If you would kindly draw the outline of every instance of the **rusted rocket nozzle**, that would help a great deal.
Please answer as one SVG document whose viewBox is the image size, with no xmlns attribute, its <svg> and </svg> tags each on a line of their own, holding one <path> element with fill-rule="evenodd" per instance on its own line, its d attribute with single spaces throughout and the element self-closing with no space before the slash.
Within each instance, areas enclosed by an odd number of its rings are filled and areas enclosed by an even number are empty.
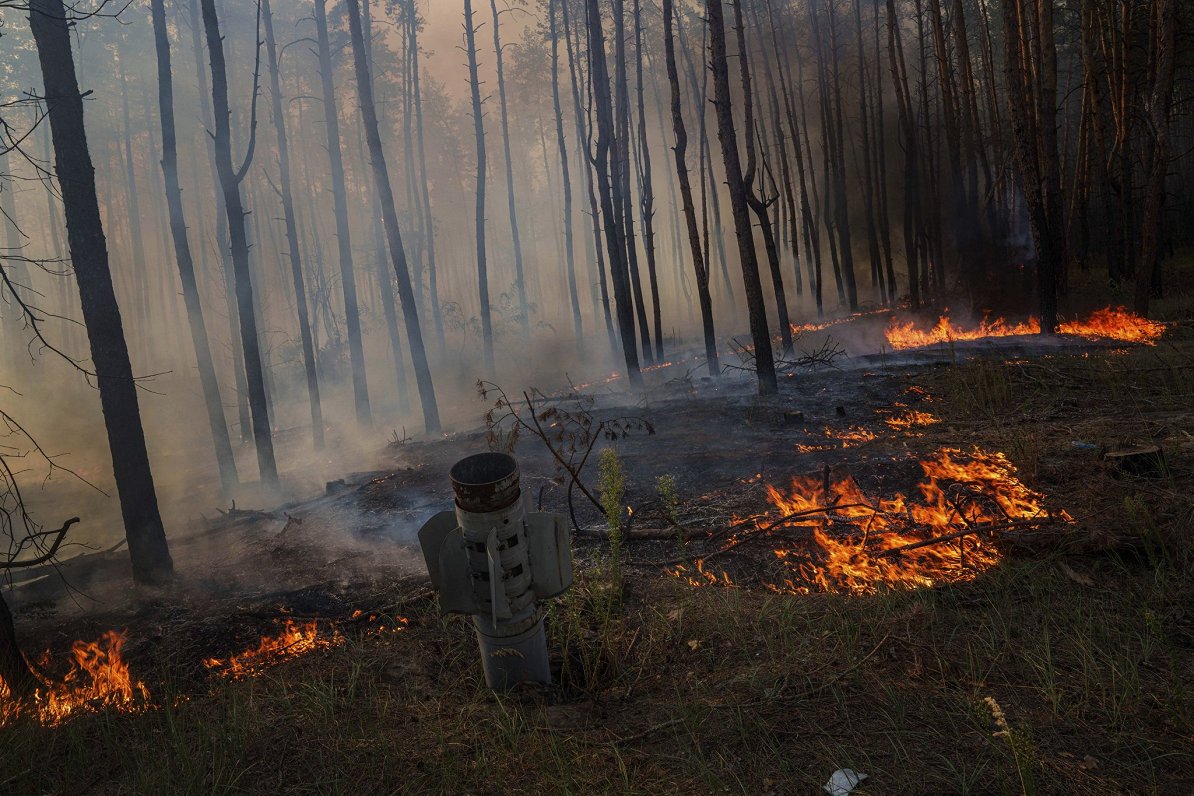
<svg viewBox="0 0 1194 796">
<path fill-rule="evenodd" d="M 466 512 L 483 513 L 497 511 L 512 505 L 520 496 L 519 480 L 520 472 L 517 462 L 513 457 L 503 453 L 488 452 L 470 456 L 458 462 L 451 468 L 450 478 L 458 506 Z"/>
</svg>

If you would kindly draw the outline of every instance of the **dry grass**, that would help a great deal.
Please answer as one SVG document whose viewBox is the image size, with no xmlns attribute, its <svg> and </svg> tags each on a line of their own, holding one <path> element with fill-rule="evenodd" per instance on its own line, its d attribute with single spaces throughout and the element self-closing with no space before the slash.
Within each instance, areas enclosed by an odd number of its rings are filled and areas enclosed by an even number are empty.
<svg viewBox="0 0 1194 796">
<path fill-rule="evenodd" d="M 89 715 L 54 730 L 23 724 L 0 729 L 0 793 L 106 793 L 812 793 L 839 767 L 852 767 L 871 776 L 859 793 L 1183 793 L 1194 780 L 1194 574 L 1188 536 L 1194 514 L 1190 406 L 1194 377 L 1189 348 L 1178 346 L 1022 363 L 971 363 L 927 372 L 914 379 L 936 397 L 932 407 L 944 422 L 925 430 L 931 439 L 1003 449 L 1059 505 L 1069 507 L 1095 542 L 1083 556 L 1053 552 L 1012 559 L 969 584 L 860 598 L 832 595 L 790 596 L 727 588 L 692 589 L 654 573 L 625 570 L 625 592 L 611 586 L 608 563 L 590 562 L 577 589 L 554 606 L 549 617 L 553 649 L 568 663 L 565 686 L 495 697 L 484 689 L 471 632 L 464 620 L 440 618 L 429 598 L 403 607 L 411 625 L 401 633 L 359 637 L 237 683 L 166 673 L 154 693 L 162 708 L 142 715 Z M 1120 477 L 1073 441 L 1108 444 L 1158 438 L 1169 453 L 1170 479 L 1144 480 Z"/>
</svg>

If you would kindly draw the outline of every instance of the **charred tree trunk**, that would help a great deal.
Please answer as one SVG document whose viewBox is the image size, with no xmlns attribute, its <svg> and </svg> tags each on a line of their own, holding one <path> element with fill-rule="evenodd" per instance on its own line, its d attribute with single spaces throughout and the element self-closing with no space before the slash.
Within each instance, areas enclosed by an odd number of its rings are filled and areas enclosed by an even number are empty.
<svg viewBox="0 0 1194 796">
<path fill-rule="evenodd" d="M 260 476 L 263 483 L 270 487 L 277 487 L 278 480 L 255 309 L 254 291 L 251 278 L 246 218 L 240 187 L 252 159 L 255 142 L 257 80 L 255 71 L 251 135 L 244 162 L 238 169 L 233 163 L 231 148 L 230 109 L 223 41 L 213 0 L 201 0 L 204 25 L 210 60 L 214 122 L 214 144 L 217 170 L 229 228 L 241 342 L 247 382 L 249 405 Z"/>
<path fill-rule="evenodd" d="M 324 434 L 322 410 L 317 368 L 293 197 L 289 143 L 285 114 L 282 101 L 278 55 L 274 33 L 270 0 L 262 0 L 262 10 L 271 86 L 272 111 L 276 133 L 280 172 L 279 192 L 283 210 L 289 261 L 300 333 L 314 445 L 318 451 L 324 447 Z"/>
<path fill-rule="evenodd" d="M 347 197 L 330 45 L 326 15 L 326 0 L 314 0 L 320 74 L 334 205 L 342 291 L 345 305 L 345 324 L 348 338 L 357 422 L 364 428 L 372 426 L 372 419 L 364 355 L 349 222 Z"/>
<path fill-rule="evenodd" d="M 390 253 L 396 275 L 413 367 L 427 433 L 437 433 L 441 427 L 434 387 L 420 327 L 416 301 L 404 250 L 390 178 L 382 144 L 373 95 L 372 81 L 366 55 L 358 0 L 346 0 L 362 121 L 364 125 L 376 187 L 381 200 L 381 208 L 386 229 Z"/>
<path fill-rule="evenodd" d="M 507 183 L 507 201 L 509 222 L 511 229 L 516 285 L 519 303 L 520 328 L 525 338 L 530 336 L 529 308 L 523 255 L 516 203 L 516 193 L 514 183 L 514 171 L 511 153 L 508 110 L 505 85 L 504 62 L 500 33 L 500 23 L 496 0 L 490 0 L 493 20 L 493 34 L 496 59 L 495 63 L 498 88 L 502 137 Z M 472 58 L 475 62 L 475 46 Z M 470 69 L 474 68 L 471 60 Z"/>
<path fill-rule="evenodd" d="M 1147 315 L 1160 265 L 1160 247 L 1165 185 L 1171 150 L 1169 113 L 1174 88 L 1177 39 L 1177 0 L 1161 0 L 1156 6 L 1154 23 L 1155 75 L 1149 105 L 1149 117 L 1152 140 L 1149 155 L 1141 238 L 1141 258 L 1135 277 L 1135 311 L 1142 315 Z"/>
<path fill-rule="evenodd" d="M 201 116 L 207 129 L 202 136 L 206 145 L 212 145 L 208 162 L 213 191 L 216 196 L 216 243 L 219 254 L 218 261 L 225 291 L 225 303 L 228 319 L 229 348 L 235 353 L 239 331 L 239 326 L 235 284 L 227 224 L 227 215 L 224 208 L 213 143 L 209 133 L 212 128 L 207 124 L 211 114 L 210 104 L 211 96 L 204 64 L 203 24 L 201 14 L 201 0 L 191 0 L 189 11 L 193 53 L 197 72 L 196 77 L 200 96 Z M 232 364 L 241 440 L 246 443 L 252 439 L 252 423 L 250 418 L 247 382 L 242 358 L 233 353 Z"/>
<path fill-rule="evenodd" d="M 584 346 L 582 317 L 577 287 L 574 238 L 572 188 L 563 115 L 560 98 L 559 75 L 559 36 L 556 9 L 558 0 L 549 0 L 548 10 L 551 45 L 551 83 L 556 132 L 562 175 L 563 209 L 563 222 L 568 290 L 572 308 L 574 331 L 578 352 L 583 356 Z"/>
<path fill-rule="evenodd" d="M 584 169 L 590 217 L 592 225 L 591 249 L 596 270 L 596 282 L 599 289 L 600 307 L 611 351 L 616 357 L 618 345 L 616 332 L 611 310 L 604 248 L 601 239 L 600 209 L 598 201 L 592 161 L 593 141 L 592 127 L 585 119 L 585 105 L 581 100 L 580 86 L 582 69 L 577 54 L 580 48 L 580 33 L 578 24 L 576 35 L 577 42 L 574 47 L 569 1 L 565 0 L 561 5 L 563 27 L 569 64 L 569 70 L 578 145 L 578 151 L 583 146 L 584 155 L 580 159 Z"/>
<path fill-rule="evenodd" d="M 137 391 L 112 280 L 84 121 L 83 98 L 78 86 L 70 40 L 70 22 L 61 0 L 30 0 L 30 23 L 39 58 L 55 153 L 55 166 L 66 214 L 69 246 L 79 291 L 103 413 L 135 580 L 139 583 L 162 584 L 172 579 L 173 567 L 158 506 L 139 409 Z"/>
<path fill-rule="evenodd" d="M 686 222 L 701 313 L 707 364 L 710 375 L 716 379 L 720 374 L 707 263 L 704 257 L 686 160 L 688 138 L 683 115 L 673 32 L 674 0 L 663 0 L 663 15 L 666 68 L 671 91 L 670 108 L 676 143 L 674 153 L 684 215 Z"/>
<path fill-rule="evenodd" d="M 626 263 L 627 245 L 621 224 L 624 217 L 624 206 L 619 200 L 618 188 L 621 184 L 619 142 L 615 133 L 614 112 L 609 90 L 609 78 L 605 49 L 605 39 L 598 0 L 585 0 L 586 20 L 590 66 L 589 81 L 593 89 L 593 102 L 597 123 L 596 157 L 594 162 L 605 223 L 606 246 L 614 291 L 619 330 L 629 383 L 636 389 L 642 386 L 636 342 L 633 302 Z"/>
<path fill-rule="evenodd" d="M 639 148 L 641 163 L 640 190 L 640 201 L 645 253 L 647 258 L 648 274 L 652 297 L 652 309 L 655 361 L 664 361 L 662 318 L 657 267 L 654 221 L 654 197 L 651 161 L 645 112 L 643 32 L 641 9 L 641 0 L 634 0 L 633 10 L 635 34 L 636 62 L 636 84 Z"/>
<path fill-rule="evenodd" d="M 445 348 L 444 326 L 439 296 L 435 221 L 432 210 L 425 150 L 425 137 L 421 90 L 417 8 L 414 0 L 410 0 L 408 12 L 411 16 L 410 33 L 412 89 L 417 151 L 422 203 L 426 227 L 426 242 L 429 296 L 438 349 L 442 352 Z"/>
<path fill-rule="evenodd" d="M 487 156 L 475 37 L 476 27 L 474 23 L 471 0 L 464 0 L 465 33 L 468 62 L 477 165 L 475 215 L 476 253 L 484 362 L 487 375 L 493 375 L 495 363 L 486 245 L 486 186 Z"/>
<path fill-rule="evenodd" d="M 610 152 L 617 156 L 615 189 L 618 208 L 621 215 L 621 236 L 625 249 L 625 261 L 633 295 L 644 361 L 649 364 L 653 361 L 650 326 L 647 319 L 646 306 L 639 266 L 638 249 L 635 232 L 631 166 L 631 148 L 630 97 L 626 50 L 626 34 L 624 0 L 613 0 L 612 7 L 614 38 L 615 73 L 614 78 L 615 147 Z"/>
<path fill-rule="evenodd" d="M 711 69 L 713 77 L 719 137 L 724 159 L 750 321 L 759 391 L 763 395 L 778 393 L 773 353 L 750 218 L 750 212 L 734 122 L 730 91 L 724 18 L 721 0 L 710 0 L 705 4 L 710 36 Z"/>
<path fill-rule="evenodd" d="M 164 0 L 153 0 L 151 9 L 157 60 L 159 107 L 162 135 L 162 164 L 170 226 L 192 341 L 224 496 L 228 499 L 239 480 L 209 342 L 187 230 L 178 171 L 178 157 L 175 125 L 171 57 Z"/>
<path fill-rule="evenodd" d="M 40 684 L 29 665 L 19 646 L 11 613 L 2 593 L 0 593 L 0 687 L 7 687 L 12 699 L 17 701 L 31 698 Z"/>
</svg>

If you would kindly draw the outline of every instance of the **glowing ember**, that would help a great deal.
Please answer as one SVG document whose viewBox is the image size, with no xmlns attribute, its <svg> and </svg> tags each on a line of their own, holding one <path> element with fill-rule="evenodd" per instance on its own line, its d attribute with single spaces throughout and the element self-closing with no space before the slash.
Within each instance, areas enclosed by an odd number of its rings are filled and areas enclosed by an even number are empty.
<svg viewBox="0 0 1194 796">
<path fill-rule="evenodd" d="M 259 674 L 266 669 L 288 659 L 300 656 L 318 649 L 327 649 L 344 643 L 345 638 L 335 630 L 329 637 L 320 637 L 316 621 L 310 621 L 300 625 L 289 619 L 285 619 L 281 634 L 263 637 L 256 647 L 226 659 L 210 658 L 203 661 L 204 666 L 232 679 L 238 679 Z"/>
<path fill-rule="evenodd" d="M 59 682 L 43 684 L 28 702 L 15 702 L 7 686 L 0 681 L 0 726 L 21 715 L 35 716 L 42 724 L 54 726 L 81 712 L 97 712 L 106 708 L 130 713 L 150 707 L 150 694 L 143 683 L 132 678 L 120 652 L 127 638 L 122 632 L 108 631 L 95 642 L 76 641 L 72 646 L 70 669 Z"/>
<path fill-rule="evenodd" d="M 771 553 L 781 568 L 780 583 L 767 584 L 772 590 L 794 593 L 821 591 L 871 595 L 883 588 L 921 588 L 940 583 L 970 580 L 1002 559 L 991 533 L 974 528 L 1009 530 L 1032 521 L 1048 519 L 1041 495 L 1020 482 L 1010 461 L 1002 453 L 943 449 L 920 463 L 924 475 L 918 500 L 899 494 L 890 499 L 871 500 L 851 477 L 841 474 L 797 476 L 786 493 L 769 485 L 767 494 L 776 512 L 755 517 L 756 533 L 765 528 L 770 536 L 795 530 L 808 532 L 802 539 L 778 541 Z M 680 566 L 668 572 L 694 586 L 734 585 L 728 574 L 709 571 L 697 560 L 695 571 Z M 1071 521 L 1064 512 L 1054 518 Z M 730 545 L 742 539 L 730 537 Z"/>
<path fill-rule="evenodd" d="M 798 453 L 807 453 L 850 448 L 873 441 L 877 438 L 873 432 L 862 426 L 852 426 L 844 430 L 836 430 L 826 425 L 824 432 L 824 436 L 832 442 L 820 445 L 810 445 L 796 444 L 795 448 Z"/>
<path fill-rule="evenodd" d="M 936 344 L 1021 335 L 1033 335 L 1040 333 L 1040 323 L 1035 317 L 1021 323 L 1010 323 L 1001 318 L 990 321 L 984 318 L 977 327 L 968 328 L 957 325 L 948 317 L 948 310 L 930 330 L 919 329 L 914 321 L 904 323 L 894 320 L 886 331 L 887 344 L 896 351 Z M 1134 314 L 1121 307 L 1098 310 L 1085 321 L 1071 321 L 1059 323 L 1058 333 L 1094 339 L 1105 339 L 1154 345 L 1165 332 L 1165 325 Z"/>
<path fill-rule="evenodd" d="M 912 428 L 928 426 L 940 422 L 938 418 L 927 412 L 915 410 L 909 410 L 885 418 L 884 422 L 891 428 L 898 431 L 905 431 Z"/>
</svg>

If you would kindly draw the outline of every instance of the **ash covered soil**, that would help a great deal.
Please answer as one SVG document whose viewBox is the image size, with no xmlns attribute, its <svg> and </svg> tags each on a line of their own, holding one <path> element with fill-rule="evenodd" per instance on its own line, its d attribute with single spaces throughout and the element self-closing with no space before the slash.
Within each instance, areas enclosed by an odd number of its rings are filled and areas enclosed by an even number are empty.
<svg viewBox="0 0 1194 796">
<path fill-rule="evenodd" d="M 485 691 L 470 631 L 463 620 L 438 616 L 415 537 L 422 521 L 453 505 L 447 473 L 453 463 L 495 441 L 485 425 L 437 440 L 397 442 L 380 452 L 375 469 L 329 483 L 323 495 L 279 507 L 222 512 L 171 543 L 180 579 L 170 594 L 130 589 L 124 550 L 73 558 L 55 575 L 15 585 L 10 598 L 24 647 L 63 655 L 73 640 L 125 629 L 124 659 L 155 696 L 156 709 L 104 721 L 151 723 L 161 733 L 160 706 L 220 727 L 246 687 L 260 699 L 250 732 L 213 743 L 238 761 L 242 790 L 304 791 L 302 748 L 281 749 L 278 723 L 328 725 L 301 732 L 342 757 L 320 774 L 368 793 L 404 788 L 487 792 L 487 772 L 515 777 L 514 791 L 605 790 L 805 792 L 848 763 L 873 777 L 862 793 L 917 792 L 1000 792 L 1018 781 L 1021 751 L 1000 742 L 984 699 L 991 695 L 1034 742 L 1032 766 L 1050 793 L 1156 792 L 1194 780 L 1194 705 L 1183 684 L 1194 672 L 1194 587 L 1187 555 L 1170 535 L 1189 528 L 1194 453 L 1190 341 L 1168 342 L 1159 350 L 1010 338 L 883 356 L 846 357 L 781 373 L 779 395 L 761 399 L 744 371 L 713 381 L 697 365 L 675 364 L 649 371 L 645 393 L 632 396 L 615 380 L 533 397 L 537 406 L 630 420 L 628 432 L 596 445 L 615 447 L 626 477 L 627 539 L 616 611 L 608 612 L 606 520 L 575 490 L 542 441 L 524 432 L 515 447 L 530 505 L 572 516 L 579 596 L 548 616 L 558 685 L 496 700 Z M 769 510 L 766 487 L 829 470 L 850 476 L 867 495 L 913 494 L 923 474 L 919 462 L 942 449 L 971 449 L 1003 452 L 1051 512 L 1069 512 L 1075 520 L 1022 544 L 1003 544 L 1008 557 L 986 573 L 914 592 L 880 590 L 879 595 L 772 594 L 773 546 L 749 543 L 718 557 L 718 572 L 733 588 L 692 588 L 665 563 L 704 558 L 738 519 Z M 285 619 L 314 622 L 339 645 L 283 663 L 247 684 L 227 685 L 202 662 L 251 648 Z M 1124 474 L 1102 458 L 1102 452 L 1147 443 L 1163 447 L 1167 470 L 1156 477 Z M 295 715 L 273 699 L 303 701 L 307 686 L 327 689 L 327 715 Z M 98 779 L 132 791 L 147 783 L 115 755 Z M 95 717 L 81 716 L 50 737 L 87 737 Z M 656 489 L 659 476 L 674 478 L 678 500 L 670 511 Z M 938 422 L 903 427 L 888 420 L 925 412 Z M 505 741 L 481 736 L 511 715 Z M 592 490 L 597 479 L 596 453 L 581 475 Z M 478 397 L 479 420 L 499 396 Z M 62 782 L 81 787 L 92 774 L 75 773 Z M 211 771 L 195 780 L 213 788 L 219 777 Z M 1115 680 L 1130 665 L 1130 687 Z M 376 753 L 387 760 L 363 773 Z"/>
</svg>

